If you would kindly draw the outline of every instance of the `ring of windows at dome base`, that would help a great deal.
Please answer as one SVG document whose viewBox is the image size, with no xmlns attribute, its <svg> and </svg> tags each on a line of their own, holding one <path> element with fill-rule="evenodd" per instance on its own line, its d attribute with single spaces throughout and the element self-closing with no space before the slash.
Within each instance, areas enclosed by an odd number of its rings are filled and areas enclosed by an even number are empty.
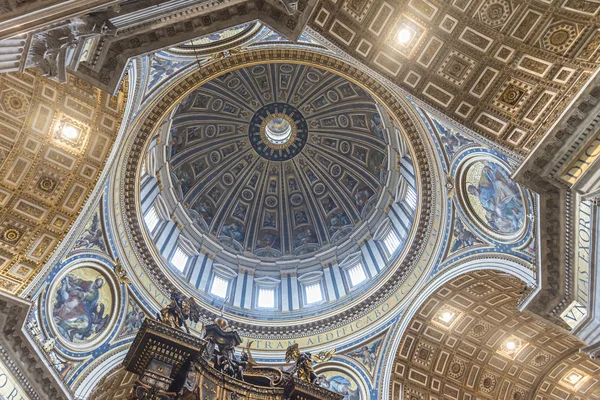
<svg viewBox="0 0 600 400">
<path fill-rule="evenodd" d="M 404 140 L 386 111 L 362 88 L 328 71 L 292 64 L 254 66 L 231 73 L 203 85 L 183 100 L 166 121 L 166 128 L 159 132 L 159 145 L 148 149 L 146 162 L 158 166 L 159 176 L 143 175 L 141 189 L 143 218 L 152 240 L 160 246 L 163 262 L 182 283 L 202 294 L 206 301 L 226 301 L 244 314 L 269 310 L 287 317 L 299 314 L 306 315 L 336 307 L 368 289 L 403 251 L 409 239 L 418 202 L 414 164 L 408 153 L 388 152 L 391 135 Z M 243 94 L 253 92 L 264 84 L 263 76 L 280 85 L 286 84 L 286 76 L 296 76 L 299 87 L 328 82 L 328 86 L 303 101 L 271 103 L 272 97 L 232 100 L 232 96 L 218 96 L 228 90 Z M 174 229 L 169 216 L 181 210 L 180 204 L 186 204 L 187 217 L 197 229 Z M 158 188 L 157 178 L 169 184 L 176 196 Z M 254 130 L 265 147 L 257 147 L 252 137 Z M 251 147 L 242 127 L 248 123 Z M 388 216 L 382 210 L 384 204 L 391 204 Z M 318 225 L 329 228 L 319 237 Z M 287 101 L 294 100 L 298 93 L 288 93 Z M 285 236 L 293 237 L 286 250 Z M 358 245 L 353 237 L 365 237 Z M 341 111 L 355 108 L 363 113 Z M 250 212 L 257 218 L 248 222 Z M 390 194 L 390 185 L 398 198 Z M 248 241 L 248 235 L 259 239 Z"/>
<path fill-rule="evenodd" d="M 371 301 L 375 292 L 389 296 L 392 282 L 413 269 L 425 240 L 431 240 L 428 226 L 432 223 L 431 204 L 420 200 L 421 189 L 430 194 L 432 170 L 427 157 L 420 125 L 413 122 L 409 103 L 386 96 L 384 87 L 374 82 L 371 88 L 378 98 L 388 98 L 385 108 L 371 98 L 378 115 L 361 123 L 361 116 L 341 115 L 325 120 L 307 117 L 310 135 L 305 150 L 292 161 L 319 161 L 320 149 L 334 146 L 322 129 L 334 126 L 338 129 L 359 126 L 366 132 L 376 128 L 385 132 L 385 152 L 391 151 L 374 179 L 381 179 L 381 187 L 357 218 L 349 219 L 352 226 L 331 231 L 333 239 L 318 242 L 299 241 L 302 251 L 264 247 L 252 247 L 238 241 L 235 234 L 218 230 L 215 235 L 204 218 L 198 218 L 204 211 L 200 208 L 192 211 L 185 196 L 198 188 L 181 187 L 181 178 L 191 171 L 176 163 L 191 154 L 186 138 L 212 140 L 245 130 L 236 126 L 225 127 L 206 120 L 200 132 L 190 124 L 172 124 L 173 113 L 151 121 L 164 121 L 153 135 L 156 139 L 149 148 L 150 138 L 145 134 L 147 156 L 144 168 L 136 167 L 146 172 L 136 196 L 143 203 L 136 206 L 141 223 L 155 213 L 159 216 L 149 231 L 144 227 L 144 243 L 133 244 L 145 259 L 144 270 L 165 284 L 194 295 L 202 302 L 220 309 L 223 299 L 216 294 L 225 295 L 225 312 L 250 332 L 261 329 L 236 320 L 235 315 L 247 318 L 277 320 L 293 319 L 298 328 L 315 315 L 341 322 L 348 317 L 366 312 L 374 306 Z M 339 166 L 358 154 L 357 147 L 364 147 L 366 142 L 358 143 L 347 136 L 338 139 L 335 148 L 340 154 L 336 161 L 317 165 L 318 179 L 310 188 L 317 199 L 328 195 L 327 183 L 345 181 L 346 171 Z M 365 80 L 358 77 L 350 81 L 355 91 L 348 90 L 348 85 L 336 86 L 338 93 L 325 93 L 316 101 L 297 108 L 305 115 L 312 115 L 329 102 L 336 102 L 341 96 L 360 98 L 365 89 L 355 84 Z M 189 96 L 178 104 L 175 113 L 182 107 L 233 113 L 235 104 L 215 98 Z M 236 170 L 218 173 L 222 187 L 241 185 L 238 198 L 252 202 L 257 194 L 246 187 L 251 180 L 238 179 Z M 300 204 L 297 192 L 287 196 L 264 195 L 265 208 Z M 285 75 L 296 68 L 293 63 L 276 63 L 267 68 L 263 65 L 250 65 L 246 70 L 257 76 L 275 68 Z M 228 92 L 245 93 L 233 74 L 235 67 L 209 83 L 227 84 Z M 228 155 L 208 148 L 201 158 L 223 166 Z M 187 240 L 194 245 L 198 255 L 183 256 L 176 246 Z M 341 69 L 344 76 L 357 76 L 357 69 Z M 228 68 L 246 57 L 235 55 L 228 62 Z M 136 220 L 128 215 L 125 223 L 138 230 Z M 306 276 L 314 277 L 316 272 L 318 286 L 306 283 Z M 319 75 L 307 74 L 306 79 L 312 83 L 319 82 Z M 246 141 L 237 141 L 242 151 L 251 152 Z M 254 153 L 253 162 L 269 164 L 261 156 Z M 326 65 L 325 56 L 316 56 L 316 65 Z M 185 139 L 171 133 L 178 129 L 184 130 Z M 295 53 L 286 51 L 284 58 L 288 61 Z M 406 255 L 410 256 L 408 263 L 399 268 Z M 269 56 L 277 60 L 279 49 Z M 264 180 L 261 191 L 270 188 Z M 130 204 L 126 190 L 125 209 Z M 128 171 L 134 157 L 126 161 Z M 257 107 L 250 98 L 245 104 Z M 280 177 L 290 169 L 282 168 Z M 270 287 L 263 288 L 266 277 Z M 393 110 L 393 118 L 384 110 Z M 156 247 L 150 253 L 145 246 Z M 231 200 L 225 207 L 233 207 Z M 403 122 L 399 127 L 394 120 Z M 283 185 L 275 182 L 275 188 Z M 389 250 L 399 246 L 395 252 Z"/>
</svg>

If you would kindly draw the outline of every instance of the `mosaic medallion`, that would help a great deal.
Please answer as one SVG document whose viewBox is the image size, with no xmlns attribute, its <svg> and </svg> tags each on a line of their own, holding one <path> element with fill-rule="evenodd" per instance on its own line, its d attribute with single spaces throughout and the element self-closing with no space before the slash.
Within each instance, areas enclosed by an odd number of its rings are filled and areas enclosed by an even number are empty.
<svg viewBox="0 0 600 400">
<path fill-rule="evenodd" d="M 256 111 L 250 122 L 249 133 L 250 142 L 257 153 L 264 158 L 271 161 L 285 161 L 293 158 L 301 152 L 307 142 L 308 134 L 308 126 L 301 112 L 291 105 L 284 103 L 273 103 L 265 106 Z"/>
<path fill-rule="evenodd" d="M 109 332 L 116 313 L 115 290 L 112 280 L 101 270 L 93 266 L 86 265 L 72 268 L 55 278 L 48 293 L 48 318 L 57 338 L 68 347 L 77 348 L 84 348 L 95 344 Z"/>
<path fill-rule="evenodd" d="M 507 170 L 500 163 L 484 160 L 479 160 L 467 166 L 464 179 L 464 188 L 466 195 L 466 200 L 473 214 L 483 227 L 495 233 L 502 235 L 513 235 L 522 230 L 525 222 L 525 211 L 524 200 L 520 189 L 516 183 L 512 181 Z"/>
</svg>

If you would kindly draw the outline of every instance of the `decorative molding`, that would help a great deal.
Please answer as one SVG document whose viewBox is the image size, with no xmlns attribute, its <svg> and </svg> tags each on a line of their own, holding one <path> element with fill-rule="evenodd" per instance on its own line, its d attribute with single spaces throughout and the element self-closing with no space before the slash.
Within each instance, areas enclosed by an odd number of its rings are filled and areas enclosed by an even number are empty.
<svg viewBox="0 0 600 400">
<path fill-rule="evenodd" d="M 50 400 L 61 399 L 70 399 L 71 395 L 60 382 L 45 359 L 41 358 L 24 329 L 24 325 L 31 308 L 31 303 L 0 291 L 0 325 L 1 329 L 0 340 L 0 354 L 15 377 L 20 380 L 24 388 L 27 388 L 32 399 L 36 400 L 46 399 Z"/>
</svg>

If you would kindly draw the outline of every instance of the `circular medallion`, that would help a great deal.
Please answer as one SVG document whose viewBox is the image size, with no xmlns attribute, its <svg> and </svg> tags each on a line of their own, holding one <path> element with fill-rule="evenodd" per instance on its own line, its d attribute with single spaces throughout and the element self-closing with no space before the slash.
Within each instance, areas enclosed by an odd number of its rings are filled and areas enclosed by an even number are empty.
<svg viewBox="0 0 600 400">
<path fill-rule="evenodd" d="M 221 99 L 217 99 L 213 101 L 211 106 L 212 106 L 213 111 L 218 111 L 222 108 L 223 104 L 223 102 Z"/>
<path fill-rule="evenodd" d="M 342 168 L 337 164 L 333 164 L 330 169 L 330 171 L 333 177 L 338 178 L 342 173 Z"/>
<path fill-rule="evenodd" d="M 348 154 L 350 151 L 351 147 L 349 143 L 350 142 L 343 141 L 340 145 L 340 151 L 345 154 Z"/>
<path fill-rule="evenodd" d="M 93 264 L 76 264 L 66 270 L 55 278 L 48 292 L 48 306 L 47 313 L 50 324 L 55 333 L 58 340 L 67 347 L 72 349 L 81 350 L 97 345 L 110 332 L 118 314 L 116 310 L 117 304 L 116 298 L 117 290 L 114 280 L 109 277 L 102 268 Z"/>
<path fill-rule="evenodd" d="M 319 75 L 314 72 L 309 72 L 307 75 L 307 79 L 312 82 L 315 83 L 319 81 Z"/>
<path fill-rule="evenodd" d="M 290 201 L 293 205 L 297 206 L 301 205 L 304 199 L 303 199 L 302 195 L 296 193 L 291 196 Z"/>
<path fill-rule="evenodd" d="M 315 185 L 313 188 L 314 193 L 318 195 L 319 195 L 323 194 L 326 190 L 324 184 L 319 182 L 320 183 L 315 184 Z"/>
<path fill-rule="evenodd" d="M 343 115 L 342 115 L 338 117 L 338 121 L 340 125 L 341 126 L 345 128 L 349 126 L 349 121 L 347 116 Z"/>
<path fill-rule="evenodd" d="M 467 162 L 461 175 L 463 188 L 462 193 L 467 209 L 481 228 L 500 239 L 514 239 L 524 231 L 526 208 L 524 198 L 520 188 L 510 177 L 508 170 L 499 160 L 479 159 L 475 158 Z"/>
<path fill-rule="evenodd" d="M 339 101 L 339 95 L 333 90 L 331 90 L 327 92 L 327 96 L 330 101 L 335 103 Z"/>
<path fill-rule="evenodd" d="M 506 0 L 489 0 L 481 7 L 480 12 L 481 18 L 484 23 L 490 26 L 495 27 L 500 26 L 506 22 L 510 16 L 511 11 L 511 7 L 510 3 Z"/>
<path fill-rule="evenodd" d="M 220 161 L 221 157 L 220 153 L 216 151 L 212 151 L 214 152 L 211 152 L 210 157 L 211 162 L 216 163 L 217 163 Z"/>
<path fill-rule="evenodd" d="M 559 46 L 563 44 L 568 40 L 570 36 L 568 31 L 562 30 L 558 31 L 557 31 L 550 35 L 549 40 L 550 43 L 554 46 Z"/>
<path fill-rule="evenodd" d="M 216 133 L 216 127 L 213 125 L 208 125 L 206 128 L 206 135 L 209 137 L 214 137 Z"/>
<path fill-rule="evenodd" d="M 23 234 L 19 231 L 11 228 L 4 231 L 3 236 L 4 240 L 10 243 L 13 243 L 18 241 L 22 235 Z"/>
<path fill-rule="evenodd" d="M 308 134 L 308 127 L 306 121 L 300 111 L 288 104 L 282 103 L 272 103 L 257 110 L 251 120 L 249 130 L 249 140 L 255 151 L 262 157 L 268 160 L 275 161 L 285 161 L 293 158 L 301 152 L 307 142 Z"/>
<path fill-rule="evenodd" d="M 43 190 L 47 192 L 51 192 L 54 188 L 56 184 L 56 182 L 52 179 L 48 177 L 43 177 L 39 182 L 39 187 Z"/>
<path fill-rule="evenodd" d="M 558 52 L 562 52 L 568 49 L 573 43 L 578 34 L 576 29 L 572 24 L 564 23 L 552 27 L 543 35 L 542 42 L 545 48 L 551 51 Z"/>
<path fill-rule="evenodd" d="M 226 174 L 223 174 L 223 182 L 228 186 L 232 185 L 233 184 L 235 180 L 232 174 L 228 173 L 224 173 Z"/>
<path fill-rule="evenodd" d="M 20 110 L 23 106 L 23 102 L 17 97 L 11 97 L 9 100 L 11 107 L 17 110 Z"/>
<path fill-rule="evenodd" d="M 254 196 L 253 192 L 252 191 L 248 189 L 244 189 L 241 194 L 244 199 L 248 201 L 252 200 Z"/>
<path fill-rule="evenodd" d="M 265 200 L 265 204 L 269 207 L 273 208 L 277 206 L 278 202 L 276 197 L 274 196 L 267 196 Z"/>
</svg>

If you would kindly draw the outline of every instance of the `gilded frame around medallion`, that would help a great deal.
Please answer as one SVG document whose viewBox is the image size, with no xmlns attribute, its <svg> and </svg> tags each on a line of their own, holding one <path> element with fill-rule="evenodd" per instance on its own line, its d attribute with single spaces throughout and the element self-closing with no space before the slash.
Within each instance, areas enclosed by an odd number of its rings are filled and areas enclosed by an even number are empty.
<svg viewBox="0 0 600 400">
<path fill-rule="evenodd" d="M 509 176 L 512 167 L 505 161 L 491 154 L 483 153 L 475 153 L 462 159 L 458 166 L 456 179 L 457 185 L 457 197 L 462 209 L 476 227 L 487 236 L 499 242 L 512 243 L 521 240 L 527 233 L 529 229 L 530 220 L 529 216 L 530 208 L 527 195 L 524 189 L 516 183 L 523 209 L 523 213 L 521 217 L 521 225 L 511 231 L 504 232 L 499 229 L 495 229 L 481 214 L 483 210 L 475 210 L 471 198 L 473 196 L 468 193 L 469 187 L 469 173 L 479 164 L 485 164 L 489 163 L 498 165 Z"/>
</svg>

